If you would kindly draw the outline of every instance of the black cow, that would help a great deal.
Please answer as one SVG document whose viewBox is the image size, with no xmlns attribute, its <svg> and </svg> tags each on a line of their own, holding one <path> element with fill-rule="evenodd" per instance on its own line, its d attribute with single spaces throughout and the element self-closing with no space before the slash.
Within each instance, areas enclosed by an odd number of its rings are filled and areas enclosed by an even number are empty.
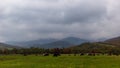
<svg viewBox="0 0 120 68">
<path fill-rule="evenodd" d="M 55 57 L 60 56 L 60 49 L 58 48 L 54 48 L 53 56 Z"/>
<path fill-rule="evenodd" d="M 53 56 L 55 57 L 60 56 L 60 53 L 54 53 Z"/>
<path fill-rule="evenodd" d="M 84 54 L 85 53 L 81 53 L 80 56 L 83 56 Z"/>
</svg>

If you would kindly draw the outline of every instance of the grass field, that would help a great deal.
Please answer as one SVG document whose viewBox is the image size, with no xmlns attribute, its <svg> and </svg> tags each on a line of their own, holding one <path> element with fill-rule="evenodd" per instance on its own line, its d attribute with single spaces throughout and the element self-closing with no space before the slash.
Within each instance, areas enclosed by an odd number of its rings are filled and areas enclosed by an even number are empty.
<svg viewBox="0 0 120 68">
<path fill-rule="evenodd" d="M 43 57 L 45 56 L 36 56 L 32 55 L 28 56 L 16 55 L 10 55 L 8 56 L 0 56 L 0 68 L 120 68 L 120 56 L 72 56 L 64 55 L 57 57 L 49 56 Z"/>
</svg>

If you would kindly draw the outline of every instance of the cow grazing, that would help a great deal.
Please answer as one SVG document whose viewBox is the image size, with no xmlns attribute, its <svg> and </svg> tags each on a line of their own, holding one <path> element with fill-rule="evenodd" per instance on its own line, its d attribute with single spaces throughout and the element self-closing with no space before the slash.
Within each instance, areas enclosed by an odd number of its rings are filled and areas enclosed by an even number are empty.
<svg viewBox="0 0 120 68">
<path fill-rule="evenodd" d="M 80 56 L 83 56 L 84 54 L 85 53 L 81 53 Z"/>
<path fill-rule="evenodd" d="M 53 56 L 55 57 L 60 56 L 60 53 L 54 53 Z"/>
</svg>

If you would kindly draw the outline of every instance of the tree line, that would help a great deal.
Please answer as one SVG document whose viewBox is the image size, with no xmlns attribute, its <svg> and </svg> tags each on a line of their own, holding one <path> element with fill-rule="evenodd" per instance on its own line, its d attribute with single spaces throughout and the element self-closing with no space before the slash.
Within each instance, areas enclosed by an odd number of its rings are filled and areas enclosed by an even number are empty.
<svg viewBox="0 0 120 68">
<path fill-rule="evenodd" d="M 0 52 L 1 55 L 5 55 L 16 54 L 20 54 L 24 56 L 30 55 L 34 55 L 38 56 L 39 55 L 49 56 L 49 54 L 53 54 L 55 56 L 60 56 L 60 54 L 66 54 L 71 55 L 69 54 L 74 54 L 74 56 L 78 55 L 82 55 L 80 56 L 84 55 L 88 55 L 93 56 L 102 54 L 103 55 L 118 55 L 116 56 L 120 55 L 120 48 L 116 47 L 105 47 L 99 48 L 101 47 L 95 48 L 91 46 L 91 48 L 84 48 L 88 46 L 82 47 L 82 44 L 81 47 L 77 47 L 73 48 L 75 47 L 67 48 L 55 48 L 51 49 L 37 48 L 33 47 L 29 48 L 21 48 L 17 49 L 17 48 L 10 49 L 4 48 L 6 49 L 1 49 Z M 84 43 L 83 45 L 85 45 Z M 89 45 L 90 47 L 90 44 Z"/>
</svg>

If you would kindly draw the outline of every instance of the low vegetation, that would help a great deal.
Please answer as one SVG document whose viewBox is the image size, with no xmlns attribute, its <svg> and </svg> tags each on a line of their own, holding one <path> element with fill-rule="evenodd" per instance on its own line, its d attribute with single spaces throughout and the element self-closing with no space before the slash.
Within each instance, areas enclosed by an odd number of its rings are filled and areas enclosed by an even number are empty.
<svg viewBox="0 0 120 68">
<path fill-rule="evenodd" d="M 120 56 L 108 56 L 104 55 L 96 56 L 85 56 L 87 55 L 83 56 L 78 55 L 74 56 L 73 54 L 71 55 L 69 55 L 65 54 L 67 55 L 62 55 L 58 57 L 54 57 L 51 55 L 44 57 L 46 56 L 39 56 L 41 55 L 37 56 L 33 55 L 26 56 L 18 55 L 14 55 L 0 56 L 0 68 L 118 68 L 120 67 L 119 63 L 120 65 Z"/>
</svg>

